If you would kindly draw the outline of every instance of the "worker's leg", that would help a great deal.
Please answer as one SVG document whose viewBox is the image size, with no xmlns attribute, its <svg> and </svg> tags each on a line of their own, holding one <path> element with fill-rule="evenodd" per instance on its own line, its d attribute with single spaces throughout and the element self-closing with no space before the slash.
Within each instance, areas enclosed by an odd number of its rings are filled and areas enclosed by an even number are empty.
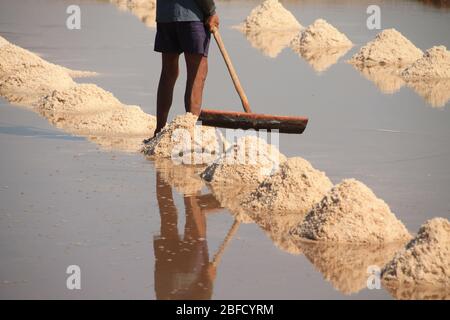
<svg viewBox="0 0 450 320">
<path fill-rule="evenodd" d="M 185 96 L 185 106 L 186 112 L 190 112 L 196 115 L 199 115 L 201 110 L 202 102 L 203 91 L 208 71 L 208 62 L 207 57 L 201 54 L 195 54 L 185 53 L 185 57 L 187 69 L 187 78 Z"/>
<path fill-rule="evenodd" d="M 174 88 L 177 79 L 179 74 L 179 53 L 162 53 L 162 69 L 158 87 L 157 98 L 157 126 L 155 132 L 155 136 L 166 124 L 167 120 L 170 109 L 172 104 Z"/>
</svg>

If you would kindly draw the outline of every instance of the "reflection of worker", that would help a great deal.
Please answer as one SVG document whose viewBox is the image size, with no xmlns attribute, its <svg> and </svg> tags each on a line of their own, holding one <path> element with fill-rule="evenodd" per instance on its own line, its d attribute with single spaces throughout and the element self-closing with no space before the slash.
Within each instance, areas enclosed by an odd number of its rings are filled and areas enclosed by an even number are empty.
<svg viewBox="0 0 450 320">
<path fill-rule="evenodd" d="M 219 19 L 215 11 L 215 4 L 213 0 L 157 0 L 157 32 L 155 42 L 155 51 L 162 53 L 162 68 L 157 97 L 157 125 L 155 135 L 165 126 L 172 101 L 174 88 L 179 72 L 178 62 L 180 54 L 184 52 L 187 69 L 187 79 L 185 95 L 185 110 L 199 116 L 202 100 L 203 91 L 208 69 L 208 63 L 207 59 L 210 40 L 210 31 L 215 27 L 219 27 Z"/>
<path fill-rule="evenodd" d="M 157 299 L 210 299 L 212 295 L 213 284 L 216 274 L 216 268 L 209 260 L 208 248 L 206 238 L 206 222 L 205 213 L 212 211 L 220 207 L 215 198 L 209 195 L 184 197 L 184 202 L 186 214 L 184 233 L 184 237 L 180 237 L 177 225 L 178 221 L 177 210 L 173 201 L 172 188 L 162 180 L 159 173 L 157 173 L 157 197 L 161 219 L 161 235 L 154 238 L 155 266 L 155 290 Z"/>
</svg>

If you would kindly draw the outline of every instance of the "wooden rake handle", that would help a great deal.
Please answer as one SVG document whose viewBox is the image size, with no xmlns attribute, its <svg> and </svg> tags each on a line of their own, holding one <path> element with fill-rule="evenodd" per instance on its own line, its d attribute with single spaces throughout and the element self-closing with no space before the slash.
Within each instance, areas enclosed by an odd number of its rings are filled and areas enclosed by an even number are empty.
<svg viewBox="0 0 450 320">
<path fill-rule="evenodd" d="M 211 30 L 218 46 L 225 62 L 228 70 L 233 82 L 235 88 L 240 97 L 242 105 L 244 109 L 248 114 L 252 112 L 246 95 L 235 70 L 230 57 L 226 49 L 218 29 L 215 27 Z"/>
</svg>

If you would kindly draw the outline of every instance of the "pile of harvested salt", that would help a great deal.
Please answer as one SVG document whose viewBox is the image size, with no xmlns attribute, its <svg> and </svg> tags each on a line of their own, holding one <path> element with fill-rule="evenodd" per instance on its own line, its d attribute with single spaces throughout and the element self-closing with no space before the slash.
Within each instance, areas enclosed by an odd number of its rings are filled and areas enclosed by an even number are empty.
<svg viewBox="0 0 450 320">
<path fill-rule="evenodd" d="M 233 184 L 255 186 L 263 181 L 269 175 L 278 170 L 279 164 L 285 161 L 286 157 L 280 153 L 276 147 L 267 143 L 262 139 L 255 136 L 246 136 L 238 139 L 235 145 L 230 148 L 219 158 L 206 168 L 202 175 L 203 179 L 213 184 L 228 185 Z"/>
<path fill-rule="evenodd" d="M 14 45 L 1 38 L 0 53 L 0 94 L 12 102 L 28 106 L 34 103 L 42 96 L 50 93 L 54 90 L 63 90 L 71 87 L 76 84 L 71 77 L 83 77 L 96 75 L 96 73 L 83 71 L 71 70 L 64 67 L 47 62 L 35 54 L 29 51 Z"/>
<path fill-rule="evenodd" d="M 30 105 L 35 102 L 42 96 L 49 93 L 53 90 L 58 89 L 63 90 L 71 87 L 75 85 L 66 68 L 46 62 L 35 54 L 10 43 L 0 46 L 0 94 L 11 102 L 18 103 L 24 105 Z"/>
<path fill-rule="evenodd" d="M 375 65 L 398 65 L 400 66 L 409 64 L 417 60 L 422 56 L 423 52 L 419 49 L 399 32 L 394 29 L 387 29 L 377 35 L 375 39 L 363 46 L 358 53 L 353 56 L 349 62 L 353 64 L 361 64 L 370 66 Z"/>
<path fill-rule="evenodd" d="M 402 72 L 402 76 L 407 80 L 418 79 L 450 79 L 450 51 L 447 50 L 445 46 L 436 46 L 426 51 L 426 52 L 422 57 L 409 66 Z"/>
<path fill-rule="evenodd" d="M 293 39 L 292 44 L 291 44 L 293 48 L 306 48 L 310 49 L 314 48 L 321 49 L 333 47 L 350 47 L 353 45 L 346 35 L 342 33 L 333 26 L 326 21 L 322 19 L 317 19 L 316 21 L 305 29 L 303 29 L 297 37 Z"/>
<path fill-rule="evenodd" d="M 398 253 L 384 268 L 382 274 L 383 284 L 390 286 L 406 285 L 419 286 L 431 286 L 445 288 L 450 292 L 450 224 L 449 220 L 442 218 L 434 218 L 422 225 L 416 237 L 407 244 L 404 250 Z"/>
<path fill-rule="evenodd" d="M 239 27 L 242 31 L 256 30 L 279 31 L 296 30 L 298 31 L 301 27 L 300 23 L 297 20 L 278 0 L 267 0 L 252 10 L 250 14 Z"/>
<path fill-rule="evenodd" d="M 100 88 L 93 84 L 79 84 L 65 90 L 54 90 L 51 94 L 44 97 L 36 104 L 35 109 L 42 115 L 58 127 L 79 135 L 92 136 L 101 136 L 116 137 L 120 136 L 131 137 L 145 137 L 149 135 L 154 131 L 155 125 L 155 117 L 145 113 L 137 106 L 125 106 L 110 93 Z"/>
<path fill-rule="evenodd" d="M 292 230 L 293 234 L 305 239 L 320 241 L 327 241 L 343 243 L 385 243 L 409 240 L 411 237 L 404 225 L 395 216 L 384 201 L 376 197 L 372 191 L 362 183 L 353 179 L 342 180 L 342 182 L 331 189 L 319 203 L 308 213 L 303 222 L 296 229 Z"/>
<path fill-rule="evenodd" d="M 119 9 L 124 10 L 128 10 L 142 21 L 146 26 L 151 27 L 156 27 L 156 0 L 110 0 L 110 2 L 116 5 Z"/>
<path fill-rule="evenodd" d="M 371 273 L 376 271 L 387 263 L 403 245 L 403 243 L 394 243 L 386 245 L 358 245 L 327 243 L 304 241 L 299 241 L 297 244 L 305 256 L 323 276 L 327 280 L 338 290 L 343 293 L 348 295 L 356 293 L 366 288 L 368 283 L 368 279 Z M 371 267 L 376 269 L 370 269 Z"/>
<path fill-rule="evenodd" d="M 324 173 L 313 168 L 309 162 L 299 157 L 289 159 L 280 165 L 280 169 L 272 175 L 266 178 L 248 198 L 243 201 L 242 205 L 249 210 L 258 211 L 262 211 L 279 212 L 284 214 L 293 213 L 301 214 L 305 213 L 311 209 L 315 203 L 319 202 L 328 191 L 332 188 L 333 184 Z"/>
<path fill-rule="evenodd" d="M 198 117 L 190 113 L 186 114 L 177 116 L 174 120 L 164 127 L 162 131 L 158 133 L 155 137 L 145 144 L 143 151 L 146 155 L 155 157 L 170 158 L 180 163 L 197 165 L 202 164 L 208 164 L 215 160 L 223 151 L 227 145 L 219 131 L 207 126 L 197 125 Z"/>
</svg>

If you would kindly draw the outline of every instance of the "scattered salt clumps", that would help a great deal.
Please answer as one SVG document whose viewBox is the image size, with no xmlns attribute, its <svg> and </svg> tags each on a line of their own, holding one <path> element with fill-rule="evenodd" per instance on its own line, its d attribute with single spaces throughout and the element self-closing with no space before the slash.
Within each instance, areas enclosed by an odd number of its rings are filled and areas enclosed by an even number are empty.
<svg viewBox="0 0 450 320">
<path fill-rule="evenodd" d="M 311 209 L 315 203 L 319 202 L 328 191 L 332 188 L 333 184 L 324 173 L 313 168 L 309 162 L 299 157 L 289 159 L 280 165 L 280 168 L 272 175 L 266 178 L 248 198 L 244 200 L 242 205 L 249 210 L 262 211 L 279 212 L 283 214 L 292 213 L 305 213 Z"/>
<path fill-rule="evenodd" d="M 206 168 L 201 177 L 206 181 L 213 184 L 229 185 L 233 184 L 244 185 L 256 185 L 260 183 L 269 175 L 278 170 L 279 164 L 285 161 L 286 157 L 280 153 L 278 149 L 274 146 L 266 143 L 263 139 L 255 136 L 245 136 L 238 139 L 236 143 L 230 148 L 219 158 Z"/>
<path fill-rule="evenodd" d="M 382 274 L 383 284 L 390 286 L 428 286 L 446 288 L 448 294 L 450 294 L 450 224 L 449 220 L 442 218 L 434 218 L 422 225 L 416 237 L 407 244 L 404 250 L 399 252 L 383 269 Z"/>
<path fill-rule="evenodd" d="M 379 33 L 375 38 L 360 49 L 358 53 L 353 56 L 349 62 L 353 64 L 361 64 L 370 66 L 375 65 L 395 65 L 402 66 L 410 64 L 420 58 L 424 53 L 419 49 L 399 32 L 394 29 L 386 29 Z"/>
<path fill-rule="evenodd" d="M 307 215 L 302 223 L 295 229 L 291 231 L 301 238 L 318 241 L 342 243 L 379 243 L 400 242 L 411 239 L 411 237 L 404 225 L 400 222 L 390 210 L 387 204 L 382 200 L 376 197 L 372 191 L 362 183 L 353 179 L 342 180 L 342 182 L 331 189 L 325 196 Z"/>
</svg>

